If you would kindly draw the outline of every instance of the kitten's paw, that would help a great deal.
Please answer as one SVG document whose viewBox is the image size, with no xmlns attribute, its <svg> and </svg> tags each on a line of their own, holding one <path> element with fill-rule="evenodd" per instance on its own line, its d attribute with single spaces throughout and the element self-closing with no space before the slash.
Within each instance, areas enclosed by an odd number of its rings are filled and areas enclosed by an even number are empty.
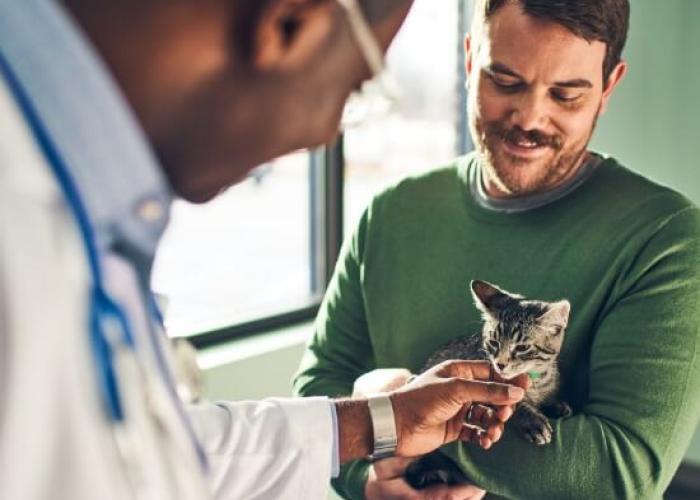
<svg viewBox="0 0 700 500">
<path fill-rule="evenodd" d="M 561 418 L 567 418 L 573 416 L 573 411 L 569 404 L 565 402 L 556 402 L 542 409 L 543 413 L 550 418 L 554 419 Z"/>
<path fill-rule="evenodd" d="M 542 415 L 531 414 L 520 419 L 519 423 L 520 429 L 526 439 L 532 443 L 538 445 L 544 445 L 551 442 L 553 432 L 553 428 L 547 418 Z"/>
<path fill-rule="evenodd" d="M 554 409 L 555 414 L 560 418 L 567 418 L 573 416 L 573 411 L 571 407 L 568 403 L 562 401 L 555 404 Z"/>
</svg>

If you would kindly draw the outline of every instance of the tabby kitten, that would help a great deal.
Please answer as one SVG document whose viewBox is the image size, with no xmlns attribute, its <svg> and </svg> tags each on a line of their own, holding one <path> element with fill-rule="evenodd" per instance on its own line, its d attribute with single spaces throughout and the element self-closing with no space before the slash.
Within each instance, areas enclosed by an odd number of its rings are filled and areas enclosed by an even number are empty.
<svg viewBox="0 0 700 500">
<path fill-rule="evenodd" d="M 481 336 L 473 335 L 456 339 L 446 344 L 430 356 L 422 371 L 448 359 L 484 359 L 490 361 L 495 373 L 506 379 L 525 373 L 529 374 L 533 382 L 525 397 L 517 406 L 513 421 L 525 438 L 536 445 L 544 445 L 551 441 L 553 429 L 542 409 L 553 418 L 571 416 L 569 404 L 555 400 L 559 387 L 559 374 L 557 362 L 569 316 L 570 306 L 569 301 L 548 302 L 532 300 L 505 291 L 487 282 L 475 280 L 471 282 L 471 290 L 477 308 L 481 311 L 484 322 Z M 445 456 L 436 451 L 412 463 L 406 472 L 406 479 L 415 488 L 423 488 L 436 483 L 458 484 L 465 480 L 460 470 Z"/>
</svg>

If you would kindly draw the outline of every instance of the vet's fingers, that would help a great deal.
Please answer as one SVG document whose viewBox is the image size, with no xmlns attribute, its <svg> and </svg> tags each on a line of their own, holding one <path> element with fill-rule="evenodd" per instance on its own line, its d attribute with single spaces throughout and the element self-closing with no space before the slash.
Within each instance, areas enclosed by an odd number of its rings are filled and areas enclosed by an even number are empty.
<svg viewBox="0 0 700 500">
<path fill-rule="evenodd" d="M 483 447 L 487 441 L 492 444 L 493 440 L 488 436 L 486 432 L 478 428 L 465 424 L 462 429 L 460 433 L 459 440 L 464 443 L 471 443 L 478 446 Z"/>
<path fill-rule="evenodd" d="M 514 413 L 514 407 L 507 405 L 503 406 L 496 407 L 496 415 L 498 419 L 502 422 L 506 422 L 511 418 Z"/>
<path fill-rule="evenodd" d="M 503 424 L 499 423 L 488 428 L 486 432 L 487 437 L 494 443 L 500 440 L 503 434 L 504 430 Z"/>
<path fill-rule="evenodd" d="M 480 438 L 481 432 L 474 428 L 467 425 L 463 426 L 459 436 L 459 441 L 466 443 L 473 443 L 479 445 L 480 443 Z"/>
<path fill-rule="evenodd" d="M 522 374 L 508 381 L 508 382 L 524 389 L 525 390 L 529 389 L 532 385 L 532 380 L 528 374 Z"/>
<path fill-rule="evenodd" d="M 489 437 L 485 435 L 481 435 L 480 440 L 479 438 L 479 443 L 482 448 L 486 450 L 490 449 L 493 444 L 493 442 Z"/>
<path fill-rule="evenodd" d="M 468 413 L 471 406 L 463 406 L 456 416 L 454 417 L 448 422 L 447 427 L 446 437 L 445 442 L 451 442 L 459 438 L 462 429 L 468 418 Z"/>
<path fill-rule="evenodd" d="M 481 403 L 490 403 L 500 405 L 511 405 L 520 401 L 524 396 L 524 390 L 519 387 L 511 385 L 491 382 L 483 382 L 453 378 L 451 383 L 455 384 L 457 395 L 463 404 L 474 402 Z"/>
<path fill-rule="evenodd" d="M 496 372 L 492 370 L 492 380 L 496 382 L 505 383 L 518 386 L 526 390 L 530 388 L 532 384 L 532 380 L 528 374 L 522 374 L 515 377 L 511 379 L 506 379 L 502 377 Z"/>
<path fill-rule="evenodd" d="M 470 431 L 462 433 L 462 437 L 478 444 L 484 449 L 488 449 L 503 436 L 503 423 L 500 419 L 496 410 L 485 405 L 473 404 L 469 409 L 464 420 L 466 427 Z"/>
<path fill-rule="evenodd" d="M 493 408 L 483 405 L 474 403 L 470 406 L 467 412 L 465 420 L 466 423 L 479 427 L 484 430 L 497 421 L 497 417 L 496 412 Z"/>
<path fill-rule="evenodd" d="M 475 445 L 479 446 L 484 449 L 488 449 L 494 444 L 494 440 L 488 436 L 485 432 L 473 427 L 465 426 L 462 431 L 459 438 L 461 442 L 466 443 L 471 443 Z"/>
</svg>

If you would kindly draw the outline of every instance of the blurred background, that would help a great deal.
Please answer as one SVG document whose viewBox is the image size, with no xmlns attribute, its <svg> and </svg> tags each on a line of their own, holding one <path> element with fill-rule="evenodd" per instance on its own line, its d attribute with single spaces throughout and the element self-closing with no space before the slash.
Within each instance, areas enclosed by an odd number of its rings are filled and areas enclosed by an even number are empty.
<svg viewBox="0 0 700 500">
<path fill-rule="evenodd" d="M 396 112 L 347 132 L 341 142 L 316 151 L 301 151 L 259 167 L 247 180 L 206 205 L 196 206 L 177 201 L 172 212 L 172 223 L 159 250 L 152 287 L 167 300 L 166 321 L 171 335 L 188 336 L 199 349 L 211 397 L 241 399 L 290 394 L 290 377 L 297 365 L 343 236 L 351 232 L 362 211 L 374 194 L 402 177 L 442 165 L 472 148 L 466 132 L 462 39 L 469 22 L 470 0 L 416 0 L 412 13 L 388 55 L 389 66 L 400 84 L 402 100 Z M 593 143 L 594 149 L 614 155 L 629 167 L 679 190 L 700 204 L 700 177 L 697 148 L 700 143 L 700 58 L 700 34 L 695 25 L 700 18 L 700 0 L 633 0 L 630 36 L 625 54 L 631 68 L 599 124 Z M 700 434 L 696 438 L 668 499 L 700 498 Z M 255 386 L 243 381 L 255 379 Z"/>
</svg>

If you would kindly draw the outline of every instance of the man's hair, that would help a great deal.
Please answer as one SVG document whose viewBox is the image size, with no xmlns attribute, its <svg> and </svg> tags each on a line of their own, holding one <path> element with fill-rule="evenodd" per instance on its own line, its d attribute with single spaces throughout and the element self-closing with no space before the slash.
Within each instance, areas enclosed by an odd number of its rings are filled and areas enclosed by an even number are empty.
<svg viewBox="0 0 700 500">
<path fill-rule="evenodd" d="M 606 43 L 606 53 L 603 65 L 603 71 L 604 83 L 608 78 L 621 59 L 621 55 L 627 38 L 630 10 L 629 0 L 478 0 L 474 18 L 475 26 L 479 32 L 482 27 L 497 10 L 507 3 L 512 2 L 519 4 L 523 12 L 531 16 L 555 22 L 565 27 L 575 35 L 589 41 L 600 41 Z"/>
</svg>

